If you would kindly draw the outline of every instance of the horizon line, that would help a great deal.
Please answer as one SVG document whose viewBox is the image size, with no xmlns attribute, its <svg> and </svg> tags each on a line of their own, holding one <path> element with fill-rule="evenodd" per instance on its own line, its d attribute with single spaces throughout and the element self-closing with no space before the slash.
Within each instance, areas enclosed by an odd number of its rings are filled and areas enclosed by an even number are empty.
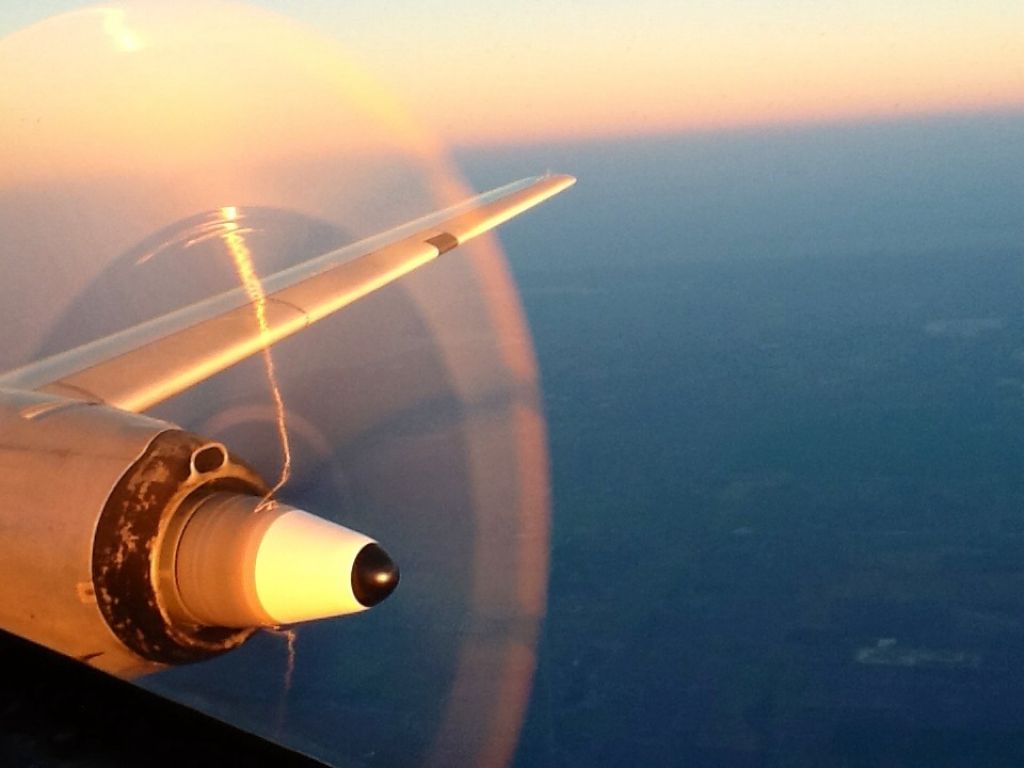
<svg viewBox="0 0 1024 768">
<path fill-rule="evenodd" d="M 701 124 L 656 127 L 652 130 L 630 132 L 613 128 L 586 134 L 558 133 L 518 137 L 500 136 L 459 137 L 448 140 L 440 136 L 442 143 L 451 151 L 491 148 L 507 148 L 546 145 L 575 145 L 634 140 L 648 140 L 655 141 L 686 137 L 692 138 L 771 132 L 796 132 L 803 130 L 881 126 L 938 121 L 947 119 L 960 120 L 975 118 L 988 119 L 1003 119 L 1024 118 L 1024 102 L 968 107 L 938 107 L 900 113 L 886 112 L 756 120 L 729 122 L 716 125 Z"/>
</svg>

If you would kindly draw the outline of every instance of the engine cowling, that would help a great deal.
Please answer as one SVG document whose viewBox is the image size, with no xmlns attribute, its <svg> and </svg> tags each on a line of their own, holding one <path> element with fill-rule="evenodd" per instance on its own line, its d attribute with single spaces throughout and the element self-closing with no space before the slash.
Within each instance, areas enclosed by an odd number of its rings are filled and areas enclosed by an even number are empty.
<svg viewBox="0 0 1024 768">
<path fill-rule="evenodd" d="M 134 676 L 166 666 L 206 659 L 239 646 L 259 627 L 355 612 L 374 604 L 395 589 L 399 571 L 370 537 L 277 502 L 265 502 L 265 481 L 221 445 L 155 419 L 104 406 L 37 393 L 0 391 L 0 628 L 121 676 Z"/>
</svg>

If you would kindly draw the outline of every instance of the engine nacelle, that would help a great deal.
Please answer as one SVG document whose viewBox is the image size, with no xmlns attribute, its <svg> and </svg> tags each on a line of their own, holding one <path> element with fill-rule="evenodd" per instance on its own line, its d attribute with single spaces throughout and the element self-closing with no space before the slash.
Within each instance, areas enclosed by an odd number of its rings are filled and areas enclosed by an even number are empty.
<svg viewBox="0 0 1024 768">
<path fill-rule="evenodd" d="M 261 503 L 268 489 L 263 480 L 220 445 L 181 430 L 169 423 L 103 406 L 37 393 L 0 391 L 0 627 L 106 671 L 125 677 L 217 655 L 242 644 L 257 627 L 361 611 L 385 598 L 397 584 L 399 571 L 375 542 L 362 534 L 277 502 Z"/>
<path fill-rule="evenodd" d="M 243 642 L 253 629 L 195 627 L 171 621 L 155 588 L 161 565 L 159 554 L 169 529 L 173 533 L 176 511 L 199 494 L 222 491 L 261 496 L 266 486 L 254 472 L 231 458 L 224 448 L 158 420 L 106 407 L 34 393 L 4 392 L 0 402 L 0 627 L 100 668 L 124 676 L 146 672 L 163 665 L 199 660 L 228 650 Z"/>
</svg>

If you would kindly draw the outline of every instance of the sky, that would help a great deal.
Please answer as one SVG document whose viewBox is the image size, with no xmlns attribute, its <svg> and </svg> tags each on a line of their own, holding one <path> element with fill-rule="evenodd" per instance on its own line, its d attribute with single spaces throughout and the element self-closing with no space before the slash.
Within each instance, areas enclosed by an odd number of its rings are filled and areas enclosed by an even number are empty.
<svg viewBox="0 0 1024 768">
<path fill-rule="evenodd" d="M 262 0 L 252 3 L 309 25 L 335 40 L 363 70 L 390 87 L 412 114 L 449 142 L 462 145 L 670 133 L 754 125 L 898 117 L 932 113 L 1024 110 L 1024 4 L 1016 0 L 908 0 L 897 4 L 871 0 L 816 2 L 809 0 L 724 0 L 693 2 L 639 0 L 630 3 L 537 1 L 505 3 L 442 0 L 353 2 Z M 90 5 L 76 0 L 49 0 L 0 6 L 0 36 L 56 13 Z"/>
</svg>

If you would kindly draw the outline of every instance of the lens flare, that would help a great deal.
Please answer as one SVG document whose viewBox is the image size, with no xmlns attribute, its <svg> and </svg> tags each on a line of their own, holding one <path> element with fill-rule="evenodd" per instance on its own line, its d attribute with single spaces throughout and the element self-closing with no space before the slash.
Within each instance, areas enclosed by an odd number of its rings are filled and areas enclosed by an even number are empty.
<svg viewBox="0 0 1024 768">
<path fill-rule="evenodd" d="M 259 472 L 292 502 L 372 533 L 389 547 L 408 576 L 396 598 L 367 616 L 295 630 L 290 649 L 275 638 L 261 638 L 199 669 L 169 669 L 139 684 L 251 730 L 335 762 L 353 762 L 374 751 L 389 763 L 503 763 L 511 760 L 529 697 L 538 630 L 545 606 L 548 533 L 547 457 L 535 362 L 528 332 L 496 238 L 485 235 L 263 354 L 241 363 L 154 408 L 153 415 L 225 444 Z M 261 332 L 275 316 L 260 279 L 314 257 L 471 196 L 436 140 L 335 42 L 272 13 L 234 3 L 173 4 L 111 0 L 99 8 L 56 17 L 0 40 L 0 224 L 5 240 L 0 306 L 0 370 L 8 370 L 186 307 L 242 284 Z M 515 167 L 483 182 L 495 185 L 541 170 Z M 299 634 L 305 656 L 293 656 Z"/>
</svg>

